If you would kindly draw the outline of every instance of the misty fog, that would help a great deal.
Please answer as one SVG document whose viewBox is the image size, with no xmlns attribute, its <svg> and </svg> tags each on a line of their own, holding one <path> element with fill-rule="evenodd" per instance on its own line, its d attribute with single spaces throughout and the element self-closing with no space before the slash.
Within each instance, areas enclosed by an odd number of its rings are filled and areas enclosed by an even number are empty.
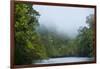
<svg viewBox="0 0 100 69">
<path fill-rule="evenodd" d="M 53 6 L 38 5 L 34 5 L 33 8 L 38 12 L 39 12 L 40 15 L 39 20 L 39 25 L 38 29 L 41 31 L 44 30 L 48 30 L 49 32 L 53 32 L 57 34 L 57 35 L 64 36 L 73 37 L 77 36 L 78 32 L 78 29 L 81 27 L 87 26 L 86 21 L 86 17 L 89 15 L 94 13 L 94 9 L 90 8 L 86 8 L 72 7 L 67 7 Z"/>
</svg>

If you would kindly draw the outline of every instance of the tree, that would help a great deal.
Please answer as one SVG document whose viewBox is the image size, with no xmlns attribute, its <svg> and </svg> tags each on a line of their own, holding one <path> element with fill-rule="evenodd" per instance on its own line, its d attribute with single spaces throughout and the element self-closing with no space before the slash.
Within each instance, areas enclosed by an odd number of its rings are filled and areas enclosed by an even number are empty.
<svg viewBox="0 0 100 69">
<path fill-rule="evenodd" d="M 88 27 L 86 27 L 86 26 L 80 29 L 79 30 L 79 34 L 77 38 L 79 43 L 79 55 L 81 56 L 85 56 L 92 57 L 93 55 L 93 45 L 94 41 L 93 43 L 94 38 L 93 34 L 94 35 L 93 27 L 94 29 L 94 15 L 90 15 L 89 17 L 88 15 L 86 22 L 88 25 Z"/>
<path fill-rule="evenodd" d="M 36 61 L 34 60 L 40 59 L 47 58 L 44 46 L 41 44 L 40 38 L 37 32 L 36 31 L 36 27 L 39 25 L 38 20 L 38 16 L 40 16 L 38 12 L 31 7 L 34 5 L 30 4 L 20 3 L 16 3 L 15 6 L 15 25 L 14 23 L 15 31 L 15 58 L 14 56 L 15 60 L 14 59 L 15 63 L 15 64 L 19 65 L 20 64 L 33 64 L 31 63 Z"/>
</svg>

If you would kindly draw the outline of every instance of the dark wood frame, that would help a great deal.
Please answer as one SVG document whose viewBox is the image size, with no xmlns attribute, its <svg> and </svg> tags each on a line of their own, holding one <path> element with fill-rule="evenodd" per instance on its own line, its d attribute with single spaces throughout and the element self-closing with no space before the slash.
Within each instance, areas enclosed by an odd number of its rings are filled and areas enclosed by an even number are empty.
<svg viewBox="0 0 100 69">
<path fill-rule="evenodd" d="M 83 5 L 77 4 L 79 5 L 75 4 L 71 4 L 57 3 L 53 3 L 45 2 L 41 2 L 27 1 L 13 1 L 11 0 L 11 4 L 10 8 L 11 6 L 11 11 L 10 16 L 11 14 L 10 18 L 11 17 L 10 32 L 10 41 L 11 45 L 10 50 L 11 48 L 10 53 L 10 61 L 11 59 L 10 64 L 10 68 L 13 68 L 11 69 L 16 68 L 21 68 L 34 67 L 39 67 L 48 66 L 52 66 L 65 65 L 70 65 L 81 64 L 85 64 L 96 63 L 96 6 L 94 5 Z M 14 18 L 15 14 L 14 16 L 15 7 L 14 9 L 15 5 L 13 4 L 18 3 L 22 3 L 20 2 L 25 3 L 30 3 L 38 5 L 45 5 L 58 6 L 64 6 L 69 7 L 67 6 L 72 7 L 79 7 L 90 8 L 94 8 L 95 12 L 95 15 L 94 20 L 95 18 L 94 30 L 95 34 L 93 35 L 95 36 L 94 43 L 94 49 L 95 53 L 94 51 L 95 56 L 95 60 L 93 61 L 91 61 L 87 62 L 89 61 L 85 62 L 78 62 L 70 63 L 66 63 L 52 64 L 47 64 L 33 65 L 34 64 L 28 65 L 14 65 L 14 60 L 13 62 L 14 58 Z"/>
</svg>

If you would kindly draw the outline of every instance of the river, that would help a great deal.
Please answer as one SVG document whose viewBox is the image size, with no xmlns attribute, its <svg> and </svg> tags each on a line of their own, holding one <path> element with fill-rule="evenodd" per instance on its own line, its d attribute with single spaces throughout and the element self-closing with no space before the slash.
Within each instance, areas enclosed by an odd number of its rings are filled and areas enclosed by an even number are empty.
<svg viewBox="0 0 100 69">
<path fill-rule="evenodd" d="M 63 57 L 59 58 L 52 58 L 41 60 L 39 60 L 33 64 L 48 64 L 61 63 L 67 63 L 80 62 L 91 61 L 95 60 L 93 58 L 83 57 Z"/>
</svg>

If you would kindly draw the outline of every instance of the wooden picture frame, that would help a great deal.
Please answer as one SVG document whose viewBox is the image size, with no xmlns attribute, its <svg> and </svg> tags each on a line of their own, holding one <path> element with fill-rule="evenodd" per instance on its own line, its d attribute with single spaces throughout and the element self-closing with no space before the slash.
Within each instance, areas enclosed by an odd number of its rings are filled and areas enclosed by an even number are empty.
<svg viewBox="0 0 100 69">
<path fill-rule="evenodd" d="M 73 4 L 58 3 L 41 2 L 29 1 L 11 1 L 11 14 L 10 12 L 11 16 L 11 26 L 10 24 L 11 30 L 10 29 L 11 33 L 11 36 L 10 34 L 11 40 L 11 53 L 10 51 L 11 55 L 10 57 L 11 57 L 10 61 L 11 59 L 11 66 L 9 67 L 14 68 L 21 68 L 34 67 L 38 67 L 49 66 L 53 66 L 66 65 L 70 65 L 81 64 L 85 64 L 96 63 L 96 6 L 94 5 L 87 5 Z M 16 65 L 14 60 L 16 60 L 15 57 L 15 48 L 16 50 L 15 43 L 16 45 L 15 38 L 16 40 L 15 36 L 16 32 L 15 34 L 15 25 L 16 19 L 15 21 L 16 12 L 15 14 L 16 10 L 16 4 L 20 4 L 21 3 L 28 4 L 32 4 L 42 6 L 48 6 L 63 7 L 65 8 L 68 7 L 83 8 L 88 8 L 92 9 L 90 8 L 94 9 L 94 13 L 93 11 L 94 15 L 93 20 L 94 20 L 93 29 L 92 28 L 93 32 L 93 37 L 92 35 L 93 39 L 93 55 L 94 59 L 91 61 L 76 62 L 73 62 L 67 63 L 68 62 L 64 63 L 58 63 L 44 64 L 22 64 Z"/>
</svg>

